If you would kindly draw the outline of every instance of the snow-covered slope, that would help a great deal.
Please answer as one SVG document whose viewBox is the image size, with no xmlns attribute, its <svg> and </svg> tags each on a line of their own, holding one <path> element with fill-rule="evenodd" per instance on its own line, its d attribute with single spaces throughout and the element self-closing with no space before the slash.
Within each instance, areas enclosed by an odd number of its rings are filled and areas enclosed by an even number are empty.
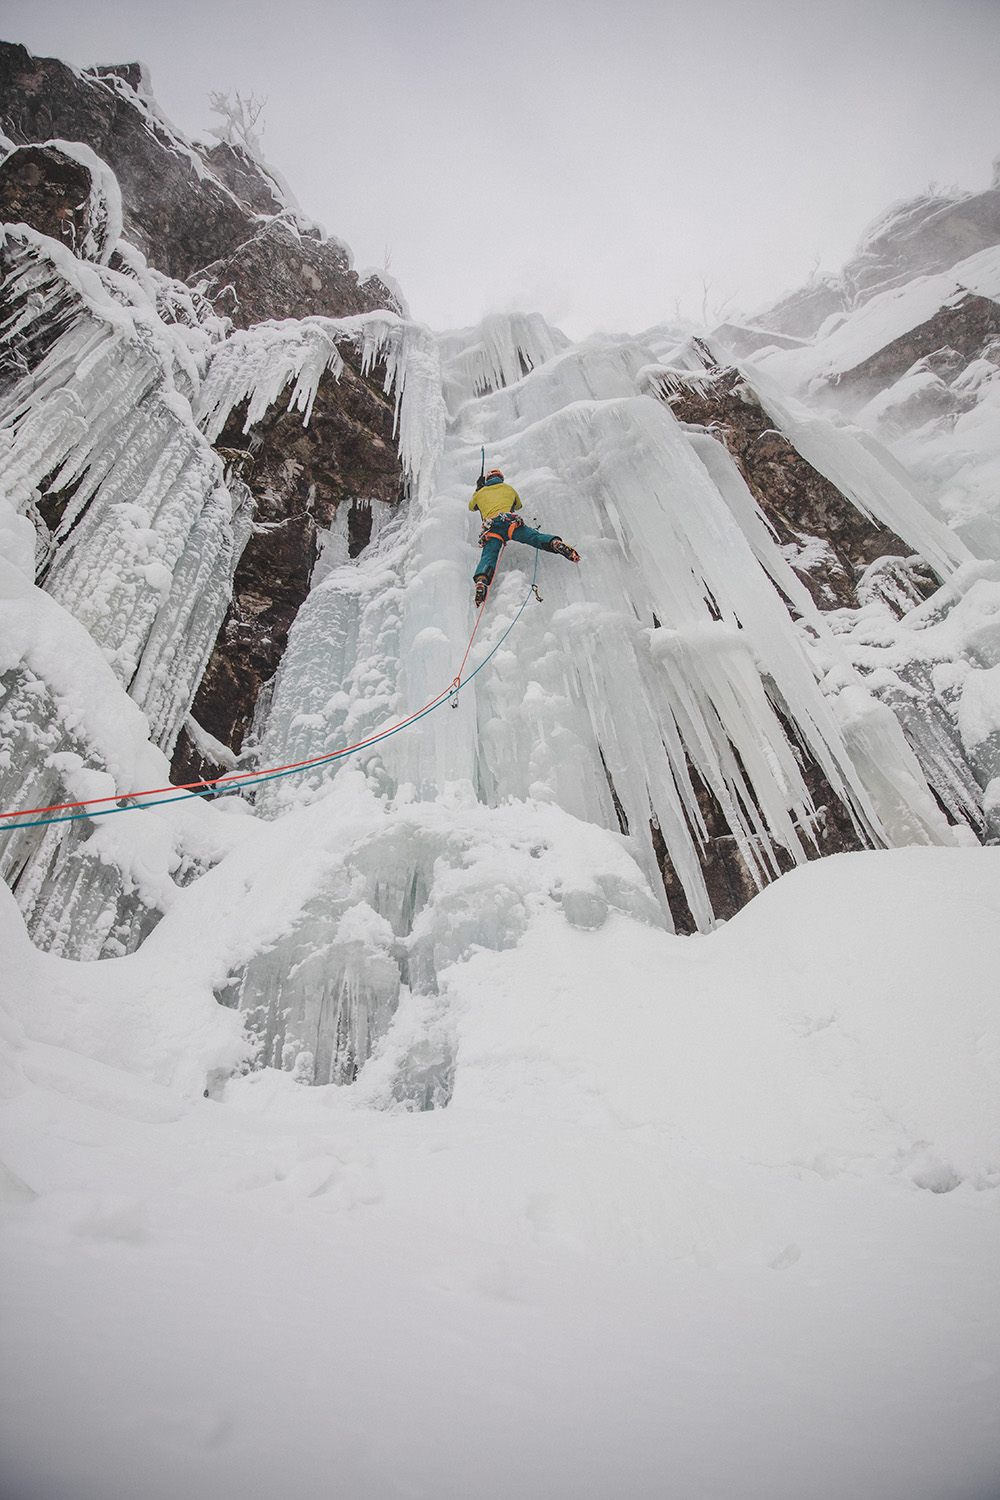
<svg viewBox="0 0 1000 1500">
<path fill-rule="evenodd" d="M 203 983 L 222 955 L 217 904 L 176 908 L 134 957 L 86 966 L 45 957 L 11 932 L 4 962 L 18 995 L 4 1080 L 4 1405 L 5 1495 L 65 1500 L 243 1500 L 309 1490 L 357 1500 L 432 1494 L 447 1500 L 601 1500 L 707 1494 L 731 1500 L 988 1500 L 999 1472 L 996 1241 L 1000 855 L 994 850 L 914 850 L 835 856 L 782 879 L 718 934 L 683 940 L 620 913 L 598 930 L 577 929 L 545 903 L 526 913 L 519 943 L 442 969 L 440 997 L 402 1007 L 396 1045 L 420 1045 L 428 1073 L 448 1040 L 454 1076 L 450 1107 L 421 1113 L 379 1109 L 393 1071 L 388 1053 L 350 1089 L 306 1089 L 274 1069 L 230 1081 L 215 1101 L 170 1085 L 170 1057 L 217 1058 L 223 1020 Z M 261 920 L 253 843 L 241 850 L 243 924 Z M 491 872 L 472 866 L 481 901 L 517 875 L 498 848 Z M 433 815 L 453 841 L 470 828 L 471 809 Z"/>
</svg>

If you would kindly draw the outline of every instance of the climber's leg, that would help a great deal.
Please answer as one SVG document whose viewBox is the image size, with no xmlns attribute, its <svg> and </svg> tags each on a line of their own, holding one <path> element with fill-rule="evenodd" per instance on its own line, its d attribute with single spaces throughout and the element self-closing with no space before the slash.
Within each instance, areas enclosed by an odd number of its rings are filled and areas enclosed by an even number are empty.
<svg viewBox="0 0 1000 1500">
<path fill-rule="evenodd" d="M 526 544 L 540 550 L 551 550 L 551 544 L 555 539 L 552 535 L 540 532 L 522 523 L 513 533 L 510 540 Z"/>
<path fill-rule="evenodd" d="M 482 549 L 481 556 L 474 577 L 476 581 L 483 579 L 488 585 L 492 580 L 504 542 L 502 538 L 492 535 L 487 537 Z"/>
<path fill-rule="evenodd" d="M 518 541 L 541 550 L 552 552 L 565 557 L 574 562 L 579 562 L 579 556 L 577 552 L 566 544 L 558 536 L 539 532 L 523 524 L 513 533 L 512 540 Z"/>
</svg>

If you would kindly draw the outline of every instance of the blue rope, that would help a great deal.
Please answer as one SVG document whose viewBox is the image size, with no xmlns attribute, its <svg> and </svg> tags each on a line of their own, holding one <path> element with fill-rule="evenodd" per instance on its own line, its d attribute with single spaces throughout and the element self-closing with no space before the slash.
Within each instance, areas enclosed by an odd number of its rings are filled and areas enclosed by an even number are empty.
<svg viewBox="0 0 1000 1500">
<path fill-rule="evenodd" d="M 314 760 L 308 765 L 256 775 L 251 774 L 245 779 L 225 778 L 203 789 L 187 791 L 176 797 L 168 797 L 145 803 L 131 803 L 123 796 L 125 804 L 88 812 L 80 812 L 15 824 L 0 824 L 0 836 L 8 832 L 65 822 L 96 818 L 130 810 L 143 810 L 186 800 L 191 797 L 215 796 L 219 789 L 238 789 L 295 774 L 299 774 L 367 749 L 416 723 L 454 697 L 484 668 L 517 623 L 535 589 L 535 579 L 537 575 L 538 554 L 536 549 L 532 583 L 516 615 L 488 655 L 465 679 L 454 686 L 454 693 L 448 692 L 406 722 L 379 733 L 357 747 L 351 747 Z"/>
</svg>

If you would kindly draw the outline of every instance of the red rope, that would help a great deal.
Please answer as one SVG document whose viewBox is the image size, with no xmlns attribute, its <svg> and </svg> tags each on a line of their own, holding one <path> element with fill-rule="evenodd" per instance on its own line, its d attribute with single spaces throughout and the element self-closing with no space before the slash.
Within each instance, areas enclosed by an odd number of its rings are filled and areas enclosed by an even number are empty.
<svg viewBox="0 0 1000 1500">
<path fill-rule="evenodd" d="M 461 678 L 473 644 L 480 623 L 492 588 L 493 578 L 491 578 L 487 586 L 487 590 L 482 605 L 478 607 L 476 621 L 471 635 L 458 673 L 449 690 L 453 691 L 461 685 Z"/>
<path fill-rule="evenodd" d="M 233 785 L 249 783 L 255 778 L 301 769 L 328 761 L 335 755 L 338 759 L 368 746 L 405 727 L 452 694 L 461 684 L 462 677 L 492 586 L 491 580 L 482 606 L 477 609 L 477 617 L 458 674 L 447 689 L 430 700 L 422 707 L 387 731 L 380 730 L 377 734 L 339 751 L 283 766 L 240 772 L 233 779 Z M 0 813 L 0 819 L 24 818 L 35 814 L 62 811 L 119 801 L 125 798 L 155 796 L 178 790 L 193 790 L 222 784 L 229 778 L 222 776 L 179 785 L 169 784 L 164 787 L 138 792 L 124 793 L 67 803 Z"/>
</svg>

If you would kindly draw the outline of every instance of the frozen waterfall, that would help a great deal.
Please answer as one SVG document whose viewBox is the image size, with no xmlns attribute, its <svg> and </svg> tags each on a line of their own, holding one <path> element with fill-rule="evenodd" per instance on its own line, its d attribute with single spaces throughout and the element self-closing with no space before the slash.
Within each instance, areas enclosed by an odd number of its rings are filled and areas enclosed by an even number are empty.
<svg viewBox="0 0 1000 1500">
<path fill-rule="evenodd" d="M 256 958 L 233 989 L 262 1038 L 267 1060 L 330 1079 L 352 1076 L 405 995 L 434 992 L 436 971 L 474 943 L 495 948 L 510 940 L 509 920 L 491 891 L 457 949 L 450 941 L 429 959 L 418 937 L 430 909 L 440 910 L 449 866 L 436 843 L 408 832 L 418 805 L 503 810 L 513 806 L 555 807 L 605 832 L 605 860 L 617 845 L 635 873 L 587 874 L 564 907 L 585 926 L 616 906 L 671 927 L 655 845 L 661 837 L 698 928 L 709 931 L 716 921 L 698 854 L 708 837 L 698 787 L 715 797 L 753 877 L 762 886 L 787 862 L 807 859 L 819 810 L 805 783 L 802 756 L 811 757 L 870 844 L 955 841 L 893 714 L 865 690 L 861 677 L 785 560 L 745 483 L 720 444 L 684 429 L 648 390 L 663 343 L 601 340 L 569 349 L 519 319 L 489 326 L 440 339 L 442 381 L 450 413 L 438 462 L 401 513 L 378 517 L 370 546 L 353 562 L 330 556 L 297 618 L 255 745 L 261 767 L 315 759 L 372 736 L 414 713 L 448 686 L 476 620 L 470 593 L 478 529 L 467 508 L 481 448 L 517 484 L 528 516 L 570 539 L 583 555 L 579 568 L 547 555 L 508 545 L 468 665 L 486 659 L 507 631 L 536 577 L 538 592 L 486 667 L 456 698 L 407 730 L 351 757 L 386 817 L 375 847 L 360 846 L 347 895 L 341 868 L 316 882 L 317 894 L 288 938 L 289 952 Z M 322 767 L 260 786 L 257 812 L 275 818 L 323 801 L 344 770 Z M 322 984 L 312 977 L 314 952 L 323 952 Z M 344 928 L 351 900 L 365 917 Z"/>
<path fill-rule="evenodd" d="M 571 346 L 538 317 L 511 316 L 440 337 L 391 313 L 267 323 L 234 333 L 191 293 L 133 261 L 131 273 L 83 266 L 30 236 L 14 253 L 15 335 L 45 350 L 7 392 L 2 480 L 8 500 L 40 521 L 45 608 L 101 688 L 71 712 L 61 683 L 14 653 L 3 714 L 9 807 L 140 790 L 166 780 L 150 749 L 125 765 L 94 715 L 145 712 L 151 738 L 168 749 L 190 706 L 252 517 L 249 491 L 228 477 L 210 444 L 237 409 L 248 431 L 279 401 L 308 418 L 321 378 L 340 376 L 346 349 L 393 394 L 408 496 L 400 507 L 375 504 L 370 544 L 352 561 L 338 515 L 236 771 L 237 795 L 9 836 L 5 866 L 47 944 L 74 957 L 127 953 L 197 891 L 203 902 L 248 837 L 265 865 L 268 840 L 308 826 L 314 850 L 275 902 L 282 918 L 237 941 L 213 984 L 220 1000 L 243 1011 L 264 1061 L 307 1081 L 351 1083 L 370 1058 L 384 1096 L 426 1105 L 447 1098 L 448 1030 L 435 1008 L 440 973 L 472 949 L 514 943 L 528 908 L 553 902 L 575 926 L 599 926 L 614 909 L 674 929 L 666 882 L 703 933 L 717 922 L 703 866 L 714 806 L 756 888 L 812 854 L 831 798 L 869 846 L 971 840 L 963 821 L 981 816 L 981 787 L 958 773 L 944 720 L 931 736 L 872 693 L 837 620 L 817 611 L 728 453 L 710 434 L 681 426 L 661 396 L 671 369 L 697 371 L 699 353 L 667 331 Z M 962 594 L 991 587 L 959 541 L 866 449 L 826 420 L 801 416 L 770 387 L 760 395 L 865 509 L 900 530 L 948 582 L 946 618 Z M 478 528 L 467 507 L 482 447 L 521 492 L 526 515 L 579 548 L 580 566 L 512 544 L 506 550 L 458 692 L 448 696 L 476 621 L 471 592 Z M 240 774 L 322 758 L 380 734 L 440 696 L 441 706 L 403 731 L 340 760 L 239 790 Z M 951 825 L 928 788 L 920 765 L 940 766 Z M 31 751 L 41 767 L 23 786 L 13 760 Z M 48 492 L 64 497 L 50 533 L 41 523 Z M 525 818 L 547 832 L 525 857 Z"/>
</svg>

